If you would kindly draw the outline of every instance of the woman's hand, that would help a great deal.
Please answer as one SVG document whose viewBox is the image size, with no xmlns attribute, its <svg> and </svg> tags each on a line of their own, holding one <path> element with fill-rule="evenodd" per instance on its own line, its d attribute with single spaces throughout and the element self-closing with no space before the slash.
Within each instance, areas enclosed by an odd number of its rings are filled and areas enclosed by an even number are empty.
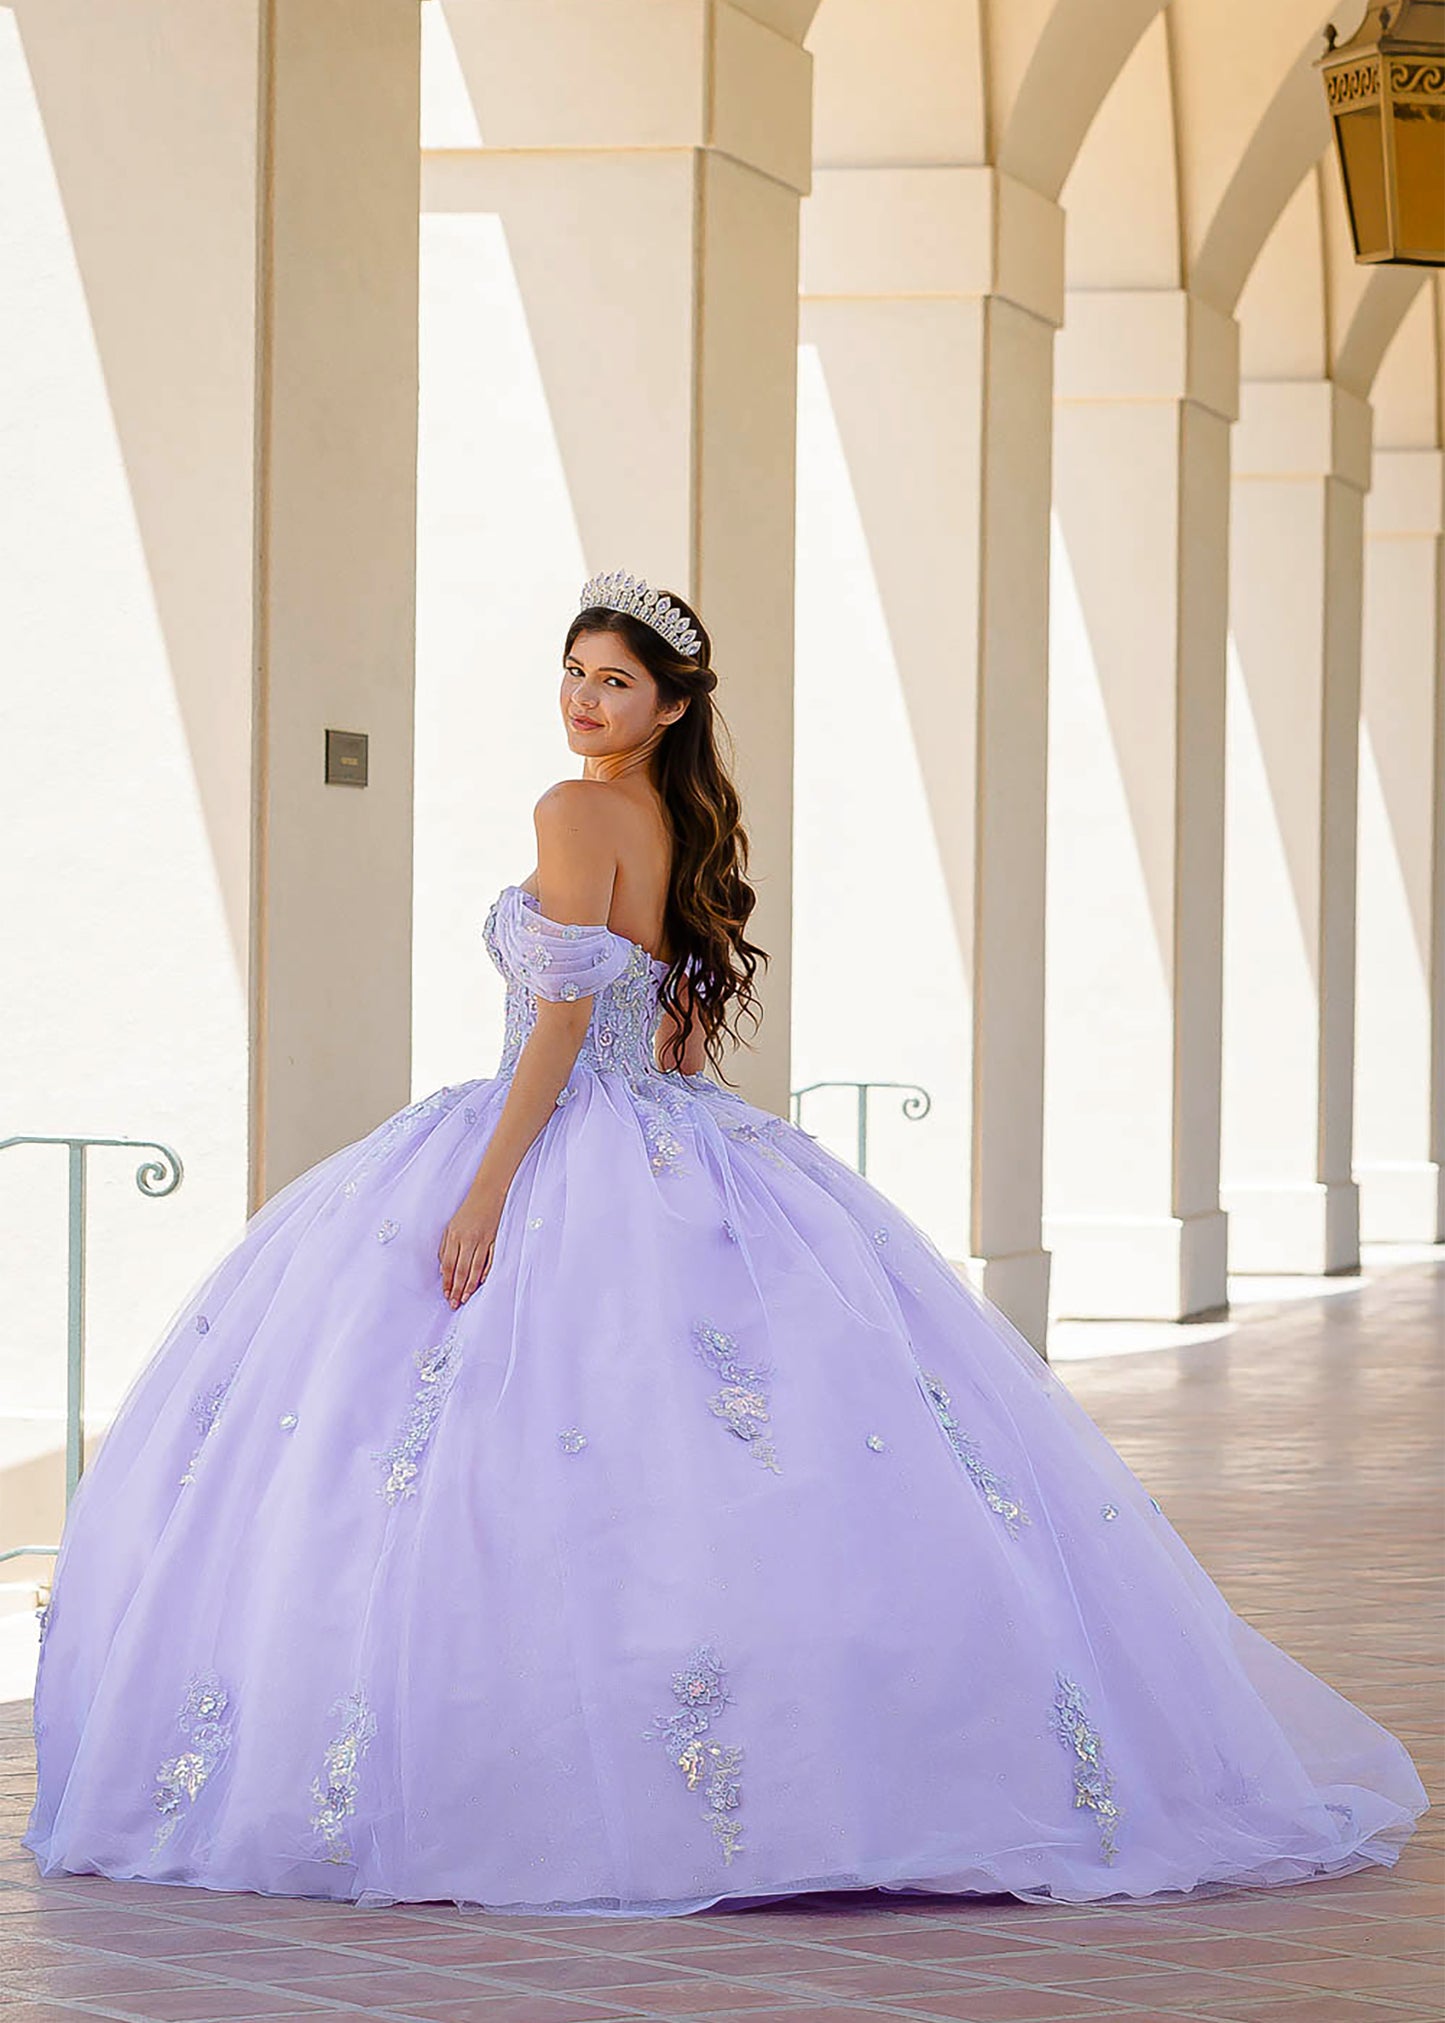
<svg viewBox="0 0 1445 2023">
<path fill-rule="evenodd" d="M 466 1301 L 485 1279 L 491 1263 L 501 1216 L 502 1203 L 491 1196 L 469 1192 L 447 1226 L 438 1252 L 444 1296 L 454 1309 Z"/>
</svg>

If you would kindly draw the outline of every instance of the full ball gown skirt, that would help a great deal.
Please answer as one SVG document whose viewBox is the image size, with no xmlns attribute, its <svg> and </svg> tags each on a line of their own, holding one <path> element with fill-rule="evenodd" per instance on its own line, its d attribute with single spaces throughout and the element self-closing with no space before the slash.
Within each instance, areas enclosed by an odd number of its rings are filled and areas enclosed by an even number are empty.
<svg viewBox="0 0 1445 2023">
<path fill-rule="evenodd" d="M 1080 1902 L 1303 1880 L 1395 1860 L 1427 1797 L 1401 1742 L 1236 1616 L 1152 1497 L 1046 1365 L 889 1200 L 804 1131 L 702 1077 L 659 1072 L 651 1055 L 662 963 L 608 928 L 561 926 L 510 885 L 487 914 L 486 942 L 509 987 L 499 1074 L 440 1090 L 318 1164 L 269 1201 L 175 1319 L 129 1390 L 70 1507 L 43 1624 L 35 1707 L 39 1791 L 23 1838 L 42 1870 L 383 1904 L 427 1900 L 513 1912 L 664 1915 L 815 1890 L 878 1887 Z M 459 1310 L 441 1294 L 437 1247 L 495 1126 L 537 998 L 594 997 L 579 1063 L 509 1189 L 488 1279 Z"/>
</svg>

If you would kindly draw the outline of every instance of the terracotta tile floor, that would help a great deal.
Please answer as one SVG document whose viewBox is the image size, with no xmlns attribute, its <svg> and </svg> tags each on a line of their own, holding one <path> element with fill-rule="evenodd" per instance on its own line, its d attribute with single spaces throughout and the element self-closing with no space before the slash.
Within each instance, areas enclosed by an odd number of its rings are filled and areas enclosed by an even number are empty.
<svg viewBox="0 0 1445 2023">
<path fill-rule="evenodd" d="M 802 1898 L 768 1908 L 649 1921 L 518 1920 L 433 1907 L 362 1911 L 310 1902 L 73 1878 L 42 1882 L 18 1840 L 34 1789 L 28 1702 L 0 1707 L 4 1834 L 0 1841 L 0 2023 L 49 2023 L 97 2016 L 149 2023 L 363 2016 L 448 2023 L 589 2023 L 589 2019 L 731 2019 L 740 2023 L 855 2023 L 889 2017 L 972 2023 L 1089 2023 L 1089 2019 L 1197 2018 L 1220 2023 L 1385 2023 L 1445 2018 L 1441 1912 L 1445 1904 L 1445 1808 L 1430 1812 L 1395 1870 L 1158 1907 L 1045 1908 L 1008 1899 Z M 1066 1381 L 1131 1462 L 1240 1613 L 1405 1739 L 1433 1796 L 1443 1791 L 1440 1430 L 1445 1268 L 1437 1264 L 1388 1274 L 1363 1290 L 1250 1317 L 1224 1341 L 1063 1365 Z"/>
</svg>

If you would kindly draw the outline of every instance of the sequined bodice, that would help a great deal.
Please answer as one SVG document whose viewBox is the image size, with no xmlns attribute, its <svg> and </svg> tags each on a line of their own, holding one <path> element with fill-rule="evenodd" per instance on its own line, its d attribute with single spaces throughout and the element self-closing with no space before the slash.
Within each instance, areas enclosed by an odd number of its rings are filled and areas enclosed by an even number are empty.
<svg viewBox="0 0 1445 2023">
<path fill-rule="evenodd" d="M 535 1021 L 538 993 L 558 1000 L 592 995 L 592 1014 L 577 1060 L 578 1067 L 633 1076 L 658 1074 L 653 1044 L 659 1013 L 658 992 L 669 965 L 605 926 L 575 926 L 551 922 L 541 911 L 535 896 L 515 884 L 500 892 L 488 912 L 483 934 L 491 957 L 506 983 L 505 1033 L 498 1074 L 510 1075 Z"/>
</svg>

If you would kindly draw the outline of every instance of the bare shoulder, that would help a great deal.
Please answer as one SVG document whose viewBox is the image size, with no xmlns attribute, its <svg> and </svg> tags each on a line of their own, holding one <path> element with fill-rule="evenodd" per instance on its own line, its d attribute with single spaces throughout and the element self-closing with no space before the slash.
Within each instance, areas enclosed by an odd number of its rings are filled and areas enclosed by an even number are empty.
<svg viewBox="0 0 1445 2023">
<path fill-rule="evenodd" d="M 555 918 L 604 922 L 609 916 L 619 854 L 620 827 L 616 793 L 607 783 L 575 778 L 557 782 L 543 793 L 534 807 L 540 885 L 545 905 Z"/>
<path fill-rule="evenodd" d="M 540 849 L 572 855 L 615 857 L 624 832 L 626 810 L 615 787 L 609 782 L 572 778 L 556 782 L 541 795 L 534 807 L 534 823 Z"/>
<path fill-rule="evenodd" d="M 553 784 L 539 798 L 533 811 L 538 832 L 556 836 L 575 834 L 589 838 L 613 834 L 620 811 L 620 798 L 611 782 L 569 777 Z"/>
</svg>

